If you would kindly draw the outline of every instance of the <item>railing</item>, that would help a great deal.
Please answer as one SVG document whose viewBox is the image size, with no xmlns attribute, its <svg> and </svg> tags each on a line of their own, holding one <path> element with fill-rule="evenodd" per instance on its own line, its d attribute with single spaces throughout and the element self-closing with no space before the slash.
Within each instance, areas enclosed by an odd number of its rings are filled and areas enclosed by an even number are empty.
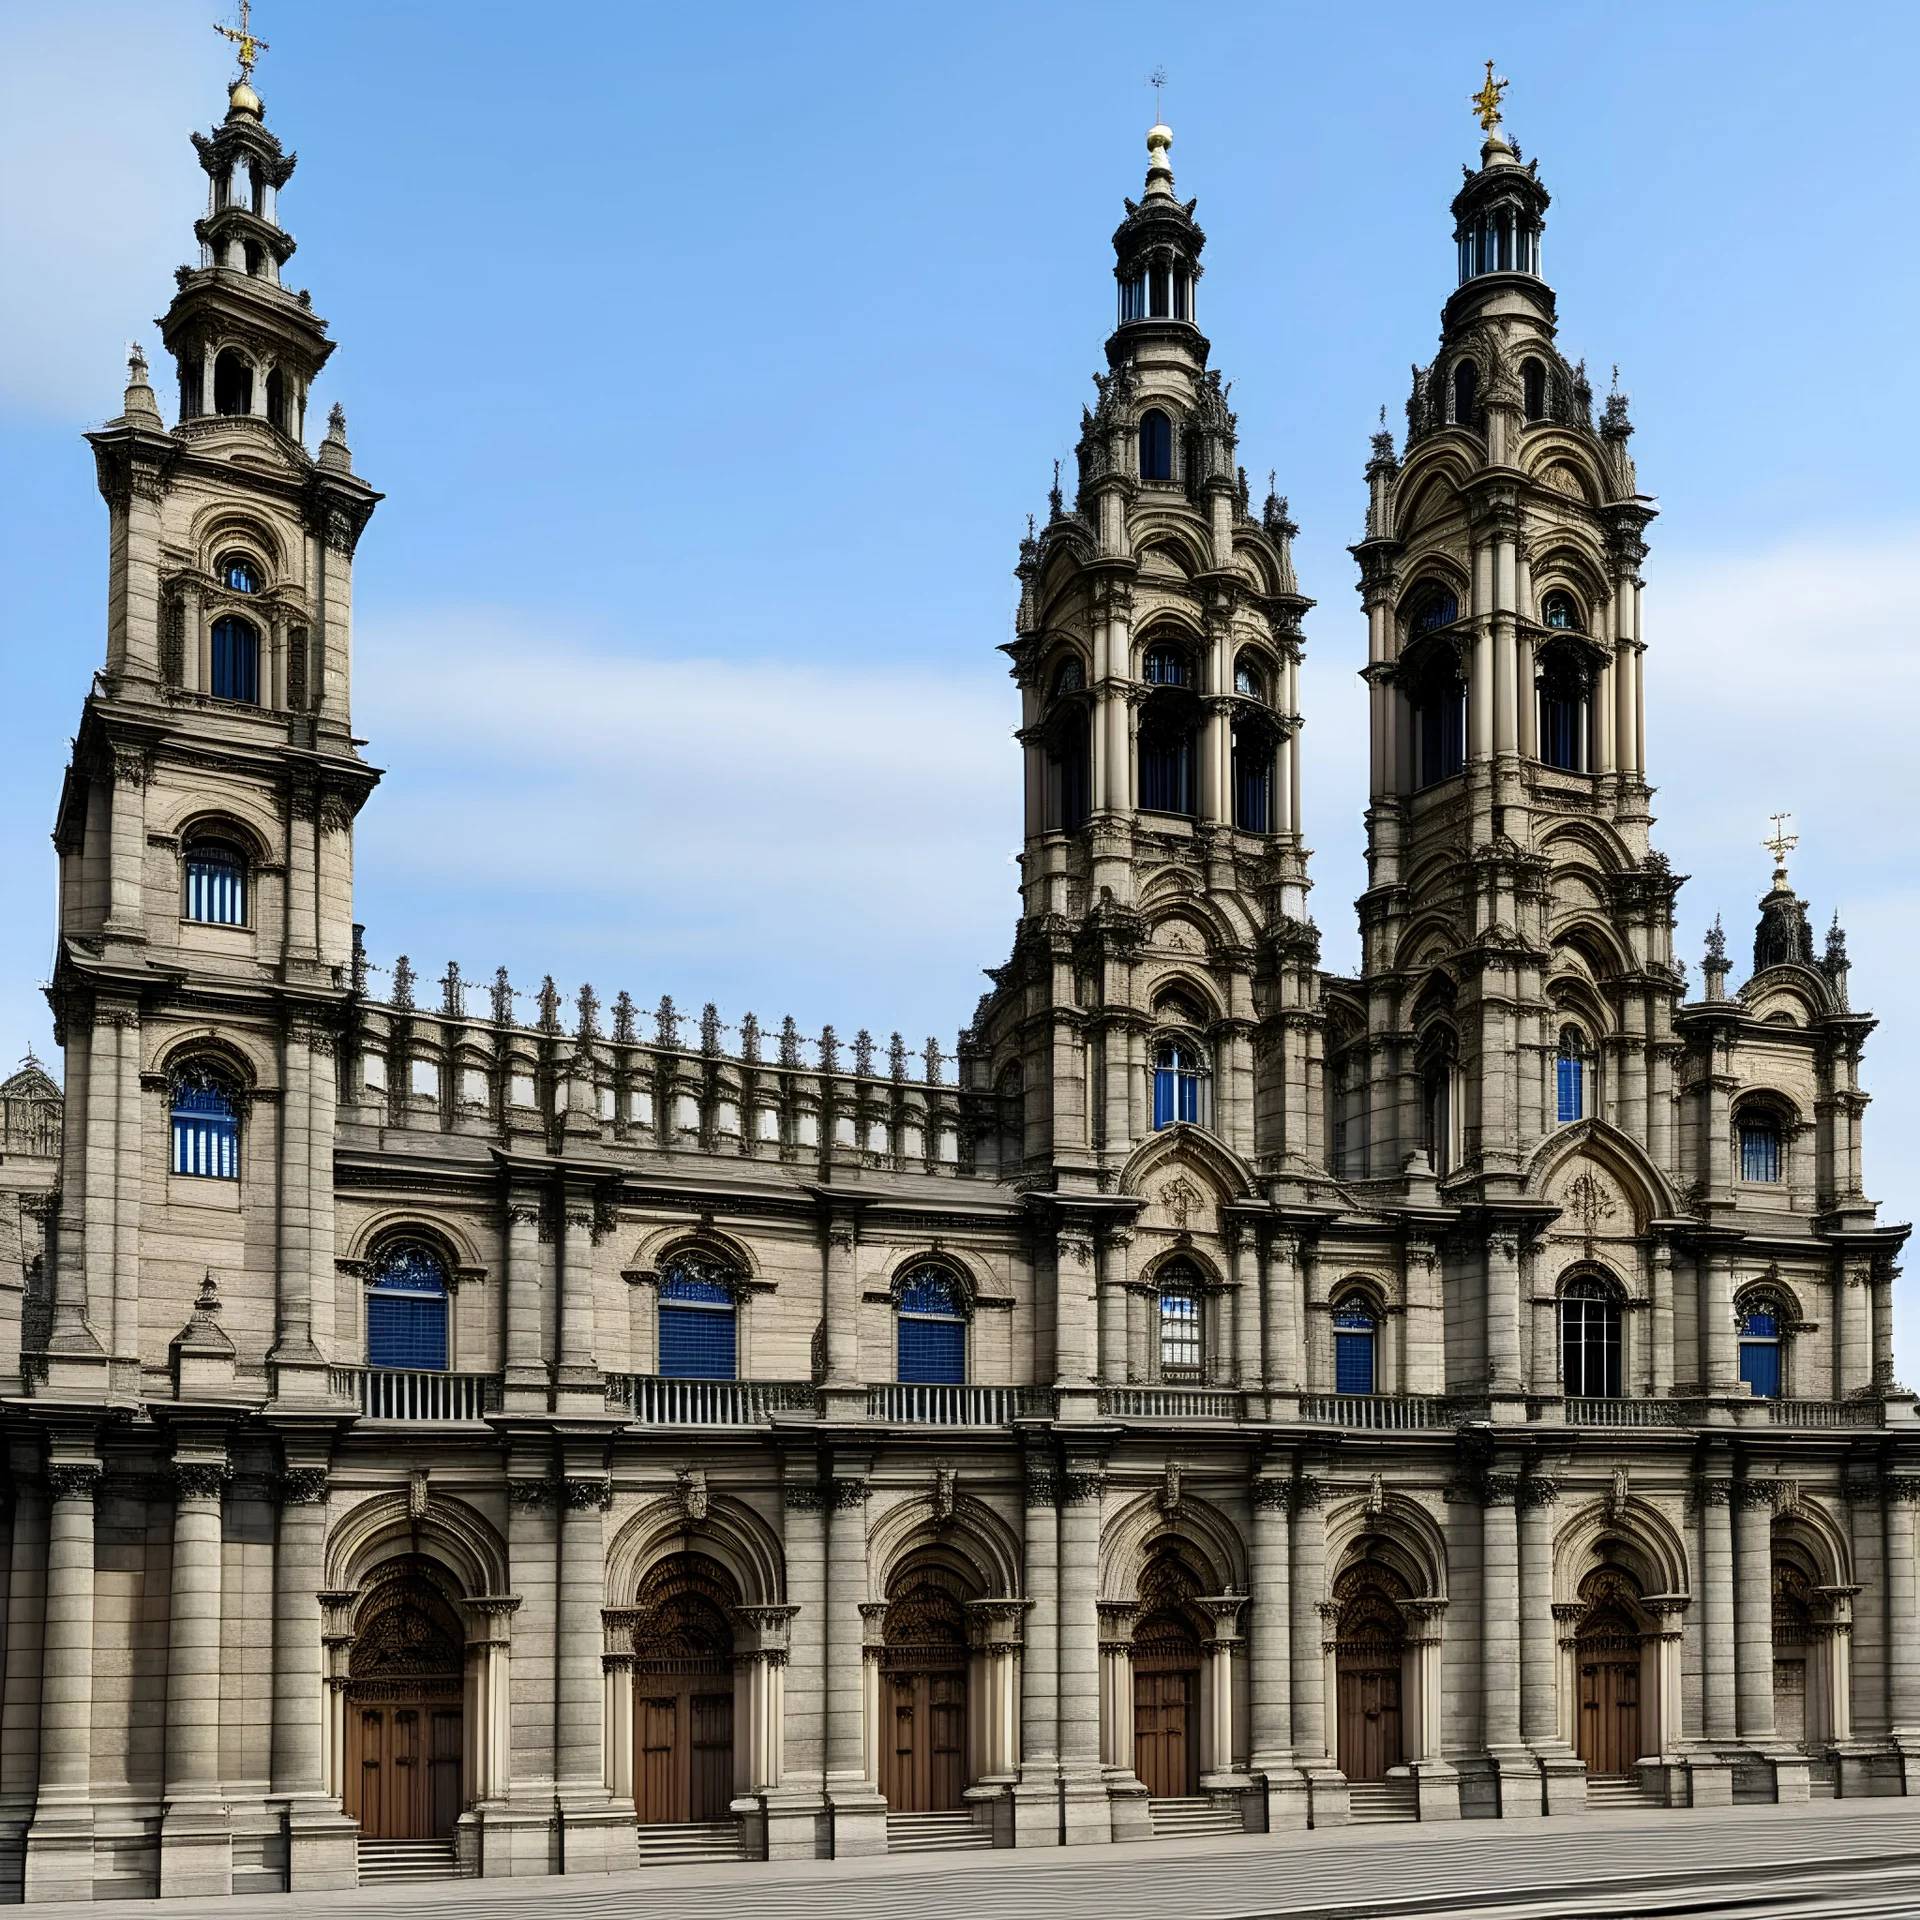
<svg viewBox="0 0 1920 1920">
<path fill-rule="evenodd" d="M 1628 1399 L 1569 1397 L 1564 1401 L 1565 1421 L 1570 1425 L 1644 1428 L 1685 1426 L 1692 1423 L 1687 1403 L 1664 1399 Z"/>
<path fill-rule="evenodd" d="M 607 1382 L 608 1407 L 627 1412 L 635 1423 L 649 1425 L 749 1426 L 763 1424 L 776 1412 L 814 1412 L 817 1405 L 816 1391 L 809 1383 L 707 1380 L 615 1374 Z"/>
<path fill-rule="evenodd" d="M 1813 1428 L 1878 1427 L 1884 1424 L 1884 1409 L 1878 1401 L 1846 1401 L 1773 1399 L 1768 1402 L 1768 1416 L 1771 1424 Z"/>
<path fill-rule="evenodd" d="M 355 1401 L 365 1418 L 422 1422 L 476 1421 L 500 1407 L 500 1384 L 498 1375 L 370 1368 L 331 1368 L 330 1386 L 334 1396 Z"/>
<path fill-rule="evenodd" d="M 980 1427 L 1004 1425 L 1018 1418 L 1045 1418 L 1053 1412 L 1051 1389 L 1031 1386 L 980 1386 L 885 1383 L 867 1387 L 867 1417 L 893 1423 Z"/>
<path fill-rule="evenodd" d="M 1304 1396 L 1299 1404 L 1301 1420 L 1361 1429 L 1382 1430 L 1444 1429 L 1453 1424 L 1452 1406 L 1446 1399 L 1381 1395 Z"/>
<path fill-rule="evenodd" d="M 1127 1418 L 1192 1420 L 1196 1419 L 1234 1420 L 1240 1417 L 1242 1406 L 1241 1395 L 1236 1391 L 1170 1387 L 1105 1388 L 1099 1395 L 1099 1410 L 1104 1415 Z"/>
</svg>

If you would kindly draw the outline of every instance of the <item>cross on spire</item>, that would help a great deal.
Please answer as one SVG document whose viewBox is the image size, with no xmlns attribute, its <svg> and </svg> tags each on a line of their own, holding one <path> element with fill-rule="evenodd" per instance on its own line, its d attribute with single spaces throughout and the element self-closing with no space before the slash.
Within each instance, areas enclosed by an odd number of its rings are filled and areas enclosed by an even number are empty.
<svg viewBox="0 0 1920 1920">
<path fill-rule="evenodd" d="M 250 30 L 250 12 L 251 0 L 239 0 L 240 25 L 237 29 L 214 22 L 214 30 L 235 44 L 243 82 L 250 84 L 252 71 L 260 53 L 270 50 L 269 44 L 253 35 Z"/>
<path fill-rule="evenodd" d="M 1797 847 L 1798 835 L 1786 830 L 1793 817 L 1790 813 L 1777 813 L 1770 816 L 1774 829 L 1773 833 L 1762 841 L 1762 846 L 1772 853 L 1777 868 L 1784 872 L 1786 856 Z"/>
<path fill-rule="evenodd" d="M 1163 123 L 1162 100 L 1162 90 L 1167 83 L 1167 76 L 1163 65 L 1157 64 L 1148 77 L 1148 83 L 1154 90 L 1156 98 L 1155 113 L 1156 123 Z"/>
<path fill-rule="evenodd" d="M 1486 61 L 1486 78 L 1483 87 L 1470 97 L 1470 103 L 1474 108 L 1484 131 L 1490 134 L 1502 120 L 1501 101 L 1509 82 L 1503 77 L 1495 78 L 1493 59 Z"/>
</svg>

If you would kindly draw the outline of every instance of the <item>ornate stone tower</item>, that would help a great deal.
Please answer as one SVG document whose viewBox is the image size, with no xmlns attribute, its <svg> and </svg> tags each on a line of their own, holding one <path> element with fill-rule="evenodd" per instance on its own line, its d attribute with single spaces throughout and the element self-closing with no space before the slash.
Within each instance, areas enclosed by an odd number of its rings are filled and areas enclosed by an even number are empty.
<svg viewBox="0 0 1920 1920">
<path fill-rule="evenodd" d="M 1674 1006 L 1683 989 L 1669 950 L 1675 877 L 1648 844 L 1638 571 L 1653 505 L 1636 488 L 1625 399 L 1610 395 L 1596 428 L 1586 374 L 1557 349 L 1555 296 L 1540 274 L 1546 187 L 1496 129 L 1489 105 L 1481 161 L 1453 202 L 1460 282 L 1443 310 L 1441 352 L 1414 376 L 1404 456 L 1384 430 L 1374 441 L 1367 536 L 1356 549 L 1370 633 L 1371 779 L 1361 982 L 1334 997 L 1333 1167 L 1374 1194 L 1468 1208 L 1484 1248 L 1457 1279 L 1485 1296 L 1454 1370 L 1511 1393 L 1523 1376 L 1514 1235 L 1526 1235 L 1536 1157 L 1549 1133 L 1571 1121 L 1598 1121 L 1661 1165 L 1673 1154 Z"/>
<path fill-rule="evenodd" d="M 198 267 L 183 267 L 161 333 L 178 366 L 179 423 L 167 430 L 136 351 L 121 416 L 90 436 L 112 522 L 107 652 L 84 711 L 58 815 L 60 946 L 52 997 L 68 1062 L 66 1173 L 50 1361 L 57 1389 L 100 1400 L 151 1391 L 206 1274 L 213 1274 L 251 1391 L 266 1392 L 269 1350 L 279 1395 L 322 1391 L 333 1282 L 330 1230 L 334 1097 L 328 1030 L 350 982 L 352 819 L 377 778 L 349 738 L 351 568 L 356 541 L 379 496 L 353 474 L 338 407 L 317 458 L 301 442 L 310 386 L 332 348 L 306 294 L 280 284 L 295 242 L 277 222 L 276 193 L 294 170 L 244 78 L 233 86 L 225 122 L 194 142 L 210 185 Z M 175 1126 L 172 1151 L 207 1142 L 211 1176 L 160 1160 L 149 1144 L 170 1137 L 145 1111 L 156 1100 L 205 1118 Z M 150 1209 L 178 1181 L 193 1180 L 195 1230 L 147 1231 Z"/>
</svg>

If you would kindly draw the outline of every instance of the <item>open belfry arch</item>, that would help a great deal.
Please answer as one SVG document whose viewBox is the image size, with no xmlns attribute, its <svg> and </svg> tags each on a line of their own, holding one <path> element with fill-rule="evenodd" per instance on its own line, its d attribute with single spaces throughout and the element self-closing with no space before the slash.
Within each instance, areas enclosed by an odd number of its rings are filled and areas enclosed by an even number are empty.
<svg viewBox="0 0 1920 1920">
<path fill-rule="evenodd" d="M 1862 1175 L 1864 1041 L 1838 923 L 1817 948 L 1781 819 L 1743 985 L 1717 924 L 1695 986 L 1671 949 L 1679 876 L 1653 842 L 1645 711 L 1658 631 L 1627 398 L 1568 355 L 1542 259 L 1549 193 L 1481 90 L 1482 146 L 1451 207 L 1456 279 L 1398 429 L 1374 437 L 1358 559 L 1371 744 L 1358 971 L 1323 969 L 1301 822 L 1303 595 L 1277 475 L 1255 501 L 1230 389 L 1201 327 L 1204 235 L 1154 126 L 1144 187 L 1114 231 L 1114 320 L 1070 467 L 1018 553 L 1011 638 L 1026 808 L 1013 948 L 951 1051 L 637 1005 L 372 963 L 353 917 L 353 827 L 381 777 L 352 733 L 352 567 L 376 505 L 323 380 L 332 350 L 278 212 L 295 165 L 267 124 L 242 21 L 243 73 L 197 152 L 209 198 L 162 326 L 165 378 L 134 355 L 121 413 L 89 437 L 108 517 L 108 618 L 57 809 L 59 1086 L 33 1061 L 0 1086 L 0 1228 L 21 1280 L 0 1286 L 0 1399 L 8 1458 L 0 1740 L 0 1899 L 342 1888 L 375 1873 L 578 1874 L 688 1857 L 831 1858 L 954 1845 L 1042 1847 L 1376 1818 L 1565 1817 L 1624 1796 L 1697 1806 L 1920 1788 L 1915 1401 L 1893 1378 L 1891 1291 L 1906 1227 L 1880 1225 Z"/>
</svg>

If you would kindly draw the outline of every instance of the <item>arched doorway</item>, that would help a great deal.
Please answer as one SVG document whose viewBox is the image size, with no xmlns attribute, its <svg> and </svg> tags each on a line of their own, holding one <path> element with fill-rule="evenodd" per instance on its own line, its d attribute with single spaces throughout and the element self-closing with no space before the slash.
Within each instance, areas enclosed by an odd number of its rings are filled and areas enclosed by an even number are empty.
<svg viewBox="0 0 1920 1920">
<path fill-rule="evenodd" d="M 1775 1558 L 1772 1574 L 1772 1625 L 1774 1730 L 1780 1739 L 1805 1748 L 1817 1733 L 1815 1712 L 1810 1711 L 1809 1682 L 1818 1633 L 1815 1624 L 1813 1583 L 1805 1571 L 1793 1562 Z"/>
<path fill-rule="evenodd" d="M 1577 1594 L 1584 1607 L 1574 1640 L 1574 1662 L 1578 1685 L 1576 1745 L 1590 1777 L 1621 1777 L 1632 1773 L 1645 1753 L 1641 1713 L 1643 1595 L 1637 1581 L 1624 1568 L 1604 1565 L 1586 1574 Z"/>
<path fill-rule="evenodd" d="M 890 1586 L 884 1625 L 881 1678 L 882 1791 L 893 1813 L 927 1813 L 962 1809 L 968 1780 L 968 1649 L 963 1595 L 955 1576 L 940 1567 L 903 1568 Z"/>
<path fill-rule="evenodd" d="M 1153 1798 L 1197 1795 L 1201 1768 L 1200 1679 L 1203 1661 L 1200 1621 L 1194 1602 L 1202 1586 L 1177 1554 L 1161 1554 L 1149 1561 L 1140 1578 L 1140 1610 L 1133 1633 L 1134 1771 Z"/>
<path fill-rule="evenodd" d="M 1349 1781 L 1380 1781 L 1404 1761 L 1402 1684 L 1406 1633 L 1401 1603 L 1411 1597 L 1403 1579 L 1393 1569 L 1373 1560 L 1363 1560 L 1343 1571 L 1334 1584 L 1334 1598 L 1338 1608 L 1335 1643 L 1339 1767 Z"/>
<path fill-rule="evenodd" d="M 636 1812 L 643 1825 L 726 1820 L 734 1794 L 733 1609 L 738 1599 L 724 1569 L 703 1554 L 683 1553 L 658 1563 L 641 1582 L 634 1638 L 634 1776 Z"/>
<path fill-rule="evenodd" d="M 466 1638 L 454 1606 L 443 1589 L 439 1569 L 422 1557 L 410 1555 L 382 1566 L 357 1612 L 348 1668 L 345 1810 L 368 1840 L 450 1839 L 463 1808 L 463 1683 Z"/>
</svg>

